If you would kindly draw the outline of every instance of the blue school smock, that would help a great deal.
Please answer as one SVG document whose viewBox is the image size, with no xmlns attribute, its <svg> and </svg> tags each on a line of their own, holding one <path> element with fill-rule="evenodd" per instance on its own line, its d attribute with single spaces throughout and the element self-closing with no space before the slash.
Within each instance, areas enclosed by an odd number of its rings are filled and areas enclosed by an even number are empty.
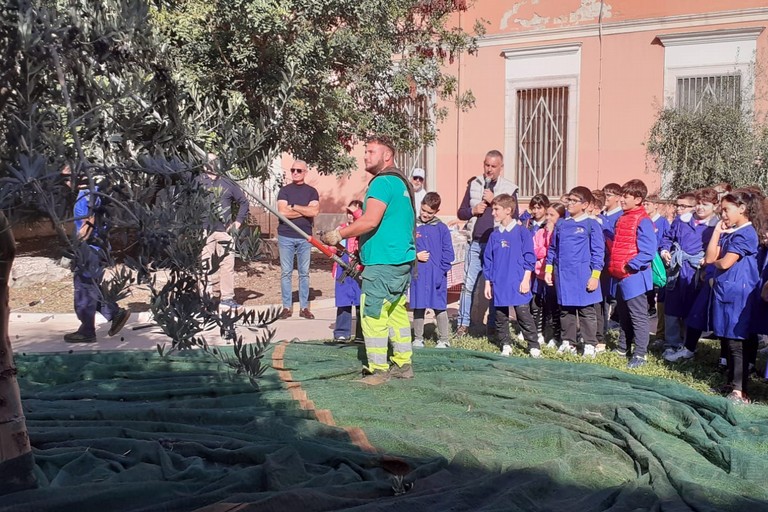
<svg viewBox="0 0 768 512">
<path fill-rule="evenodd" d="M 611 211 L 601 214 L 601 224 L 603 235 L 606 241 L 605 264 L 605 268 L 607 268 L 610 256 L 608 246 L 613 240 L 615 232 L 615 225 L 619 218 L 623 213 L 622 209 L 619 207 Z M 601 280 L 602 294 L 603 298 L 615 298 L 618 284 L 618 280 L 606 272 L 601 275 Z"/>
<path fill-rule="evenodd" d="M 525 271 L 534 272 L 536 260 L 533 244 L 533 237 L 529 231 L 513 222 L 508 227 L 499 226 L 493 230 L 488 240 L 483 258 L 483 270 L 486 281 L 492 283 L 493 301 L 494 306 L 518 306 L 527 304 L 531 301 L 532 293 L 521 294 L 518 289 L 524 278 Z"/>
<path fill-rule="evenodd" d="M 760 281 L 758 282 L 754 307 L 751 319 L 753 334 L 768 334 L 768 302 L 763 301 L 760 295 L 763 287 L 768 281 L 768 248 L 760 244 L 758 251 L 758 270 L 760 273 Z"/>
<path fill-rule="evenodd" d="M 663 238 L 660 249 L 669 251 L 676 242 L 681 250 L 690 255 L 694 255 L 705 251 L 719 218 L 714 217 L 707 222 L 697 224 L 692 214 L 688 213 L 677 217 L 672 223 L 670 229 Z M 683 262 L 677 280 L 673 283 L 669 283 L 666 288 L 665 309 L 665 314 L 674 317 L 687 317 L 699 291 L 701 284 L 696 282 L 697 268 L 688 262 Z"/>
<path fill-rule="evenodd" d="M 443 310 L 447 309 L 447 274 L 455 257 L 450 232 L 447 226 L 440 219 L 435 218 L 427 224 L 421 223 L 417 218 L 416 237 L 416 252 L 427 251 L 431 254 L 428 262 L 419 262 L 411 282 L 410 295 L 410 308 L 415 309 L 424 309 L 429 308 Z"/>
<path fill-rule="evenodd" d="M 659 214 L 657 214 L 652 218 L 657 239 L 657 246 L 661 247 L 663 238 L 670 229 L 670 224 L 666 217 Z"/>
<path fill-rule="evenodd" d="M 532 235 L 536 233 L 539 229 L 545 228 L 546 223 L 546 219 L 542 219 L 542 222 L 537 222 L 532 216 L 523 222 L 521 218 L 521 224 L 525 227 L 530 231 Z"/>
<path fill-rule="evenodd" d="M 638 254 L 628 262 L 628 266 L 632 269 L 633 273 L 623 279 L 617 281 L 617 287 L 621 290 L 623 299 L 628 300 L 644 294 L 653 289 L 653 278 L 651 264 L 658 247 L 654 227 L 650 218 L 642 218 L 638 226 L 637 235 L 637 240 Z"/>
<path fill-rule="evenodd" d="M 588 292 L 586 288 L 593 270 L 602 271 L 605 263 L 605 242 L 600 224 L 594 219 L 582 214 L 579 218 L 562 219 L 557 222 L 546 260 L 547 265 L 553 265 L 553 277 L 559 304 L 563 306 L 583 307 L 602 302 L 602 292 L 600 283 L 594 291 Z"/>
<path fill-rule="evenodd" d="M 335 286 L 335 307 L 360 306 L 360 301 L 361 291 L 360 286 L 356 280 L 350 277 L 346 277 L 341 283 L 338 280 L 345 270 L 340 265 L 336 265 L 336 271 L 334 277 L 336 279 Z M 349 263 L 349 255 L 345 253 L 340 257 L 345 263 Z"/>
<path fill-rule="evenodd" d="M 750 222 L 731 231 L 722 233 L 720 240 L 720 259 L 728 253 L 734 253 L 740 257 L 728 270 L 716 269 L 712 289 L 711 315 L 712 331 L 719 337 L 731 339 L 747 339 L 752 331 L 751 319 L 755 299 L 759 297 L 758 284 L 760 280 L 757 262 L 758 238 L 756 231 Z"/>
</svg>

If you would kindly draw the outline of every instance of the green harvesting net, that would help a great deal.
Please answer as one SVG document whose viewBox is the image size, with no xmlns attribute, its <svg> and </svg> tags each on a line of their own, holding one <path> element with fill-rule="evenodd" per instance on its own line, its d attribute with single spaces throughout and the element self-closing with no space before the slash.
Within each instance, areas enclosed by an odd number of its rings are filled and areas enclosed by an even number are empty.
<svg viewBox="0 0 768 512">
<path fill-rule="evenodd" d="M 0 509 L 19 511 L 228 510 L 400 510 L 599 511 L 650 510 L 689 511 L 768 510 L 768 407 L 736 407 L 719 397 L 710 397 L 668 381 L 635 376 L 596 365 L 499 357 L 484 353 L 456 350 L 422 350 L 415 355 L 416 378 L 369 389 L 353 381 L 359 374 L 362 346 L 317 343 L 289 343 L 281 365 L 293 382 L 281 382 L 276 371 L 268 371 L 261 393 L 198 353 L 189 353 L 162 359 L 151 353 L 73 354 L 17 357 L 21 387 L 41 488 L 3 496 Z M 295 400 L 303 391 L 317 410 L 327 409 L 338 428 L 324 424 Z M 360 427 L 378 453 L 366 452 L 353 443 L 349 433 L 340 427 Z"/>
</svg>

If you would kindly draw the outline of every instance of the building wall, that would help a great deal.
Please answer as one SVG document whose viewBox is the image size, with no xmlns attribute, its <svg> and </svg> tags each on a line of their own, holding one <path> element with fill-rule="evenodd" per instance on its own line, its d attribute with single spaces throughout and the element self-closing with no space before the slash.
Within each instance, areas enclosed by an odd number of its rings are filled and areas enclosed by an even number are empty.
<svg viewBox="0 0 768 512">
<path fill-rule="evenodd" d="M 765 27 L 768 23 L 768 7 L 763 0 L 680 0 L 673 2 L 666 0 L 533 0 L 508 1 L 478 0 L 469 11 L 455 17 L 454 22 L 467 30 L 478 19 L 489 20 L 486 36 L 481 40 L 478 55 L 464 55 L 446 70 L 458 76 L 460 91 L 471 90 L 476 98 L 476 107 L 466 112 L 452 110 L 440 127 L 432 165 L 427 171 L 428 181 L 443 198 L 442 214 L 454 214 L 471 177 L 482 172 L 483 157 L 489 149 L 506 151 L 505 176 L 515 178 L 514 144 L 510 145 L 508 79 L 508 56 L 524 50 L 566 45 L 579 47 L 578 71 L 575 128 L 569 135 L 575 142 L 572 166 L 568 166 L 568 182 L 595 188 L 612 181 L 621 183 L 632 178 L 642 178 L 652 191 L 660 188 L 660 177 L 652 162 L 648 161 L 644 145 L 659 109 L 665 104 L 665 56 L 668 50 L 657 36 Z M 368 179 L 362 170 L 340 180 L 333 177 L 311 177 L 321 193 L 321 211 L 328 213 L 341 211 L 349 199 L 362 197 Z M 763 30 L 756 38 L 755 108 L 761 117 L 766 110 L 768 95 L 765 91 L 768 53 L 768 31 Z M 545 74 L 557 71 L 544 69 Z M 699 51 L 706 54 L 708 46 Z"/>
</svg>

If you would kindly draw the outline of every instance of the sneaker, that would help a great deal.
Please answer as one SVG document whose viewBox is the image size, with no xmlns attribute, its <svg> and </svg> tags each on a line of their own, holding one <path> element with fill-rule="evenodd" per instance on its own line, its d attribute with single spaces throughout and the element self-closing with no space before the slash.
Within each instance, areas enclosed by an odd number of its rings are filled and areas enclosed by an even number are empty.
<svg viewBox="0 0 768 512">
<path fill-rule="evenodd" d="M 299 316 L 306 319 L 315 319 L 315 317 L 308 307 L 300 310 Z"/>
<path fill-rule="evenodd" d="M 501 354 L 502 356 L 509 357 L 512 353 L 512 346 L 508 344 L 504 344 L 502 348 Z"/>
<path fill-rule="evenodd" d="M 517 337 L 518 341 L 522 343 L 526 341 L 525 340 L 524 336 L 522 332 L 519 332 L 517 335 Z"/>
<path fill-rule="evenodd" d="M 414 378 L 414 374 L 413 369 L 411 364 L 404 364 L 403 366 L 399 366 L 394 364 L 389 368 L 388 373 L 391 378 L 406 379 L 410 379 Z"/>
<path fill-rule="evenodd" d="M 571 346 L 570 342 L 567 340 L 563 340 L 562 344 L 560 346 L 557 351 L 558 354 L 562 354 L 566 353 L 571 354 L 576 352 L 575 348 Z"/>
<path fill-rule="evenodd" d="M 547 348 L 554 349 L 556 349 L 558 346 L 558 341 L 553 338 L 546 343 Z"/>
<path fill-rule="evenodd" d="M 541 358 L 541 350 L 536 348 L 532 348 L 531 350 L 530 348 L 529 355 L 533 358 Z"/>
<path fill-rule="evenodd" d="M 725 397 L 729 401 L 738 405 L 747 405 L 751 403 L 749 399 L 746 395 L 739 395 L 734 391 L 733 391 Z"/>
<path fill-rule="evenodd" d="M 111 325 L 107 335 L 113 336 L 120 332 L 125 325 L 131 314 L 129 310 L 122 308 L 121 307 L 115 315 L 111 322 Z"/>
<path fill-rule="evenodd" d="M 643 357 L 633 356 L 630 360 L 627 365 L 627 368 L 632 369 L 636 369 L 641 367 L 646 364 L 647 360 Z"/>
<path fill-rule="evenodd" d="M 459 326 L 456 331 L 455 334 L 456 337 L 462 337 L 467 336 L 468 332 L 468 327 L 466 326 Z"/>
<path fill-rule="evenodd" d="M 85 335 L 79 332 L 75 332 L 73 333 L 69 333 L 64 335 L 64 341 L 68 343 L 91 343 L 97 341 L 95 334 L 93 335 Z"/>
<path fill-rule="evenodd" d="M 537 337 L 537 342 L 538 342 L 540 346 L 545 344 L 545 340 L 543 334 L 539 333 Z"/>
<path fill-rule="evenodd" d="M 435 348 L 439 349 L 443 349 L 450 348 L 450 343 L 445 341 L 438 341 L 435 347 Z"/>
<path fill-rule="evenodd" d="M 234 299 L 226 299 L 219 302 L 220 307 L 224 307 L 232 309 L 236 309 L 242 307 L 241 305 L 237 303 Z"/>
<path fill-rule="evenodd" d="M 583 353 L 583 357 L 588 358 L 595 358 L 597 353 L 596 348 L 596 347 L 592 345 L 587 344 L 584 346 Z"/>
<path fill-rule="evenodd" d="M 695 354 L 691 351 L 685 347 L 684 347 L 670 354 L 665 354 L 663 357 L 666 361 L 671 362 L 676 362 L 685 359 L 692 359 Z"/>
<path fill-rule="evenodd" d="M 423 339 L 414 339 L 412 343 L 412 347 L 415 348 L 424 348 L 424 343 Z"/>
<path fill-rule="evenodd" d="M 607 348 L 606 344 L 604 343 L 597 343 L 595 346 L 596 353 L 601 353 L 606 352 Z"/>
<path fill-rule="evenodd" d="M 292 310 L 284 307 L 279 316 L 279 319 L 286 319 L 291 317 L 292 315 Z"/>
<path fill-rule="evenodd" d="M 663 351 L 662 356 L 666 358 L 666 356 L 673 354 L 680 350 L 680 349 L 684 347 L 680 346 L 675 346 L 673 347 L 668 347 Z"/>
<path fill-rule="evenodd" d="M 380 370 L 376 370 L 372 372 L 368 372 L 366 368 L 363 373 L 368 373 L 364 377 L 355 381 L 369 386 L 377 386 L 385 383 L 389 381 L 391 376 L 389 371 Z"/>
<path fill-rule="evenodd" d="M 335 338 L 335 342 L 340 343 L 344 343 L 348 342 L 350 338 L 345 336 L 338 336 Z"/>
<path fill-rule="evenodd" d="M 610 353 L 618 355 L 622 357 L 627 357 L 628 354 L 626 350 L 623 350 L 619 348 L 616 348 L 610 351 L 612 352 Z"/>
</svg>

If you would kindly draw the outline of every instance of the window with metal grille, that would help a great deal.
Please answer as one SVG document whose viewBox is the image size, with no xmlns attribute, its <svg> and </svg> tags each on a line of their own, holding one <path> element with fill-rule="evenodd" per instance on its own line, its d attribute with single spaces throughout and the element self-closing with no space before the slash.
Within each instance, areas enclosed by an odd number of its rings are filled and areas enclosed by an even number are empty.
<svg viewBox="0 0 768 512">
<path fill-rule="evenodd" d="M 410 151 L 405 151 L 396 153 L 395 163 L 397 167 L 405 172 L 409 177 L 414 168 L 421 168 L 427 170 L 427 146 L 423 144 Z M 408 102 L 405 108 L 408 115 L 414 127 L 419 127 L 423 124 L 423 120 L 429 119 L 430 115 L 428 97 L 424 95 L 420 95 Z M 419 128 L 414 128 L 415 133 Z"/>
<path fill-rule="evenodd" d="M 558 197 L 566 192 L 567 160 L 566 156 L 567 138 L 569 87 L 553 87 L 522 90 L 517 90 L 517 184 L 520 188 L 520 197 L 530 197 L 540 192 L 552 197 Z"/>
<path fill-rule="evenodd" d="M 741 76 L 737 74 L 726 75 L 678 78 L 676 89 L 676 104 L 677 108 L 699 113 L 705 105 L 716 103 L 724 104 L 739 108 L 741 104 Z"/>
</svg>

